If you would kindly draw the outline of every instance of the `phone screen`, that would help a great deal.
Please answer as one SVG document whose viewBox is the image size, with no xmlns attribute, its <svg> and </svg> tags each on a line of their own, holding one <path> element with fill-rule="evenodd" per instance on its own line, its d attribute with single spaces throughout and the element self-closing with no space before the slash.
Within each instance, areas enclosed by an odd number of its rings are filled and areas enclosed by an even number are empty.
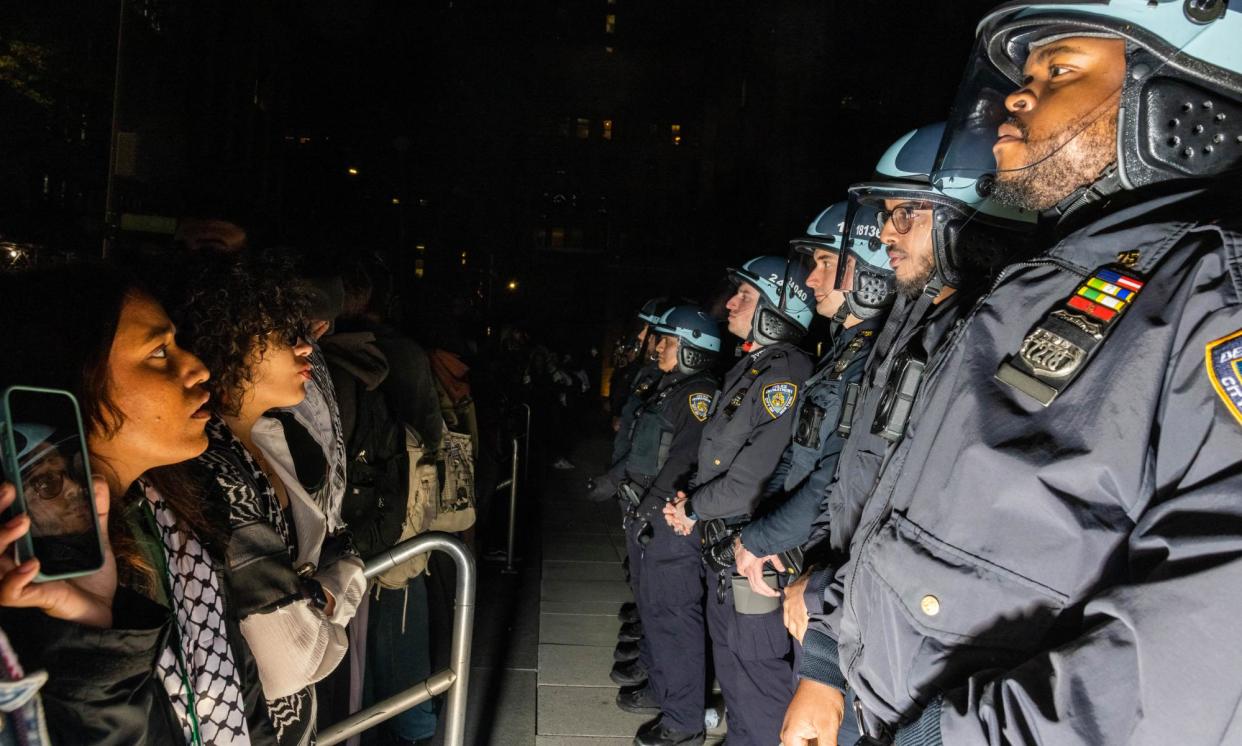
<svg viewBox="0 0 1242 746">
<path fill-rule="evenodd" d="M 6 461 L 17 468 L 19 497 L 31 520 L 30 543 L 27 547 L 40 561 L 40 574 L 47 577 L 72 576 L 97 570 L 102 564 L 102 555 L 85 443 L 74 398 L 64 393 L 13 388 L 8 393 L 6 422 L 10 429 L 12 454 Z"/>
</svg>

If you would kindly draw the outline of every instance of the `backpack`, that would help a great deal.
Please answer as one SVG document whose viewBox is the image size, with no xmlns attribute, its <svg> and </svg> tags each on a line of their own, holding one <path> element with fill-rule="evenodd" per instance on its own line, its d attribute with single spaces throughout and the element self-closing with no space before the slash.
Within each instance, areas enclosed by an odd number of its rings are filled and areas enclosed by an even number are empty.
<svg viewBox="0 0 1242 746">
<path fill-rule="evenodd" d="M 437 457 L 437 469 L 441 479 L 433 518 L 430 525 L 431 530 L 454 532 L 464 531 L 472 526 L 476 521 L 473 449 L 471 435 L 464 433 L 458 433 L 446 428 Z"/>
<path fill-rule="evenodd" d="M 408 473 L 408 495 L 406 503 L 406 510 L 398 543 L 430 530 L 436 502 L 439 495 L 436 453 L 427 450 L 417 432 L 412 428 L 405 426 L 403 432 Z M 380 586 L 390 589 L 401 589 L 425 570 L 428 558 L 425 552 L 391 568 L 378 576 L 377 581 Z"/>
<path fill-rule="evenodd" d="M 369 390 L 348 372 L 334 369 L 340 407 L 344 410 L 353 406 L 352 417 L 342 416 L 343 423 L 353 423 L 345 435 L 346 489 L 342 507 L 342 516 L 364 561 L 395 544 L 401 535 L 407 509 L 407 466 L 403 427 L 391 414 L 384 396 L 379 389 Z"/>
</svg>

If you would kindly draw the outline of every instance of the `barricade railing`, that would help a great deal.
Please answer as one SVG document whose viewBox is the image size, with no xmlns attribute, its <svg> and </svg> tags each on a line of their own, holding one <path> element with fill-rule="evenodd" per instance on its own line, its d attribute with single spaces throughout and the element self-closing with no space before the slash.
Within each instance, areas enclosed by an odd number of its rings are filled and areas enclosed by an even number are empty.
<svg viewBox="0 0 1242 746">
<path fill-rule="evenodd" d="M 417 555 L 433 551 L 442 551 L 450 555 L 457 567 L 450 666 L 403 691 L 371 706 L 320 732 L 317 739 L 320 746 L 333 746 L 378 725 L 413 707 L 447 691 L 446 705 L 443 711 L 445 744 L 449 746 L 463 746 L 469 680 L 471 647 L 476 587 L 476 571 L 474 559 L 463 543 L 451 534 L 440 532 L 430 532 L 413 537 L 367 560 L 364 575 L 369 579 Z"/>
<path fill-rule="evenodd" d="M 512 436 L 510 440 L 511 447 L 509 476 L 496 485 L 496 492 L 508 489 L 509 505 L 504 556 L 503 574 L 516 574 L 516 546 L 517 501 L 519 490 L 524 489 L 529 483 L 529 472 L 532 408 L 528 403 L 520 402 L 514 407 L 524 411 L 524 429 L 522 433 Z M 499 556 L 489 553 L 488 560 L 498 560 Z"/>
</svg>

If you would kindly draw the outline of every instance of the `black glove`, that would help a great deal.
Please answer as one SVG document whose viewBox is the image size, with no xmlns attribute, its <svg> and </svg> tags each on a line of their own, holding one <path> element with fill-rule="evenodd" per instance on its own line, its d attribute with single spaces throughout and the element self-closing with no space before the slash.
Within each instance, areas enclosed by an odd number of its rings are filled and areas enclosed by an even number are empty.
<svg viewBox="0 0 1242 746">
<path fill-rule="evenodd" d="M 618 488 L 618 484 L 610 474 L 606 473 L 587 481 L 587 500 L 595 502 L 600 502 L 608 500 L 612 498 L 617 494 Z"/>
</svg>

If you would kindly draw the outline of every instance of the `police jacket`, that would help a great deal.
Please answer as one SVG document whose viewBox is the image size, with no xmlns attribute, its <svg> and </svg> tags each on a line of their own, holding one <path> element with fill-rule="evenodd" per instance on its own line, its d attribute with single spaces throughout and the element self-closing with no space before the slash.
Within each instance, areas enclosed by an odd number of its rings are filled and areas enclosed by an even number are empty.
<svg viewBox="0 0 1242 746">
<path fill-rule="evenodd" d="M 899 298 L 882 331 L 876 338 L 860 382 L 861 387 L 847 439 L 837 463 L 835 478 L 823 495 L 806 544 L 806 565 L 812 568 L 804 595 L 809 621 L 804 637 L 799 676 L 830 684 L 839 680 L 835 631 L 830 629 L 830 615 L 841 604 L 842 584 L 832 582 L 846 558 L 864 506 L 893 442 L 882 431 L 893 424 L 883 408 L 890 381 L 898 378 L 898 362 L 911 352 L 926 352 L 933 363 L 941 353 L 940 343 L 969 309 L 983 288 L 969 287 L 959 289 L 936 305 L 931 298 Z"/>
<path fill-rule="evenodd" d="M 1242 655 L 1236 642 L 1242 599 L 1242 395 L 1238 382 L 1242 345 L 1242 247 L 1235 185 L 1196 186 L 1185 183 L 1137 192 L 1031 261 L 1008 267 L 947 342 L 942 360 L 927 371 L 905 439 L 895 447 L 868 502 L 841 573 L 846 601 L 835 613 L 839 669 L 873 721 L 899 727 L 895 743 L 1009 744 L 1209 744 L 1241 742 Z"/>
<path fill-rule="evenodd" d="M 809 537 L 825 492 L 833 477 L 849 426 L 850 413 L 845 411 L 850 391 L 856 398 L 865 365 L 876 336 L 886 317 L 880 316 L 839 331 L 828 354 L 824 356 L 805 385 L 796 407 L 792 440 L 783 453 L 776 475 L 783 477 L 779 505 L 745 527 L 741 535 L 742 544 L 757 557 L 776 554 L 802 545 Z"/>
<path fill-rule="evenodd" d="M 810 357 L 792 344 L 782 343 L 746 353 L 725 376 L 722 388 L 714 399 L 708 421 L 704 427 L 698 453 L 698 465 L 686 513 L 699 519 L 734 518 L 752 514 L 762 495 L 764 487 L 790 440 L 793 419 L 792 413 L 802 386 L 812 367 Z"/>
<path fill-rule="evenodd" d="M 703 372 L 688 376 L 676 372 L 663 375 L 634 417 L 630 449 L 625 461 L 626 474 L 631 480 L 649 488 L 648 494 L 666 502 L 680 489 L 685 489 L 695 468 L 700 438 L 711 404 L 717 382 L 709 372 Z"/>
<path fill-rule="evenodd" d="M 629 448 L 634 416 L 663 374 L 655 362 L 644 364 L 633 377 L 631 390 L 622 408 L 620 416 L 620 427 L 614 438 L 612 455 L 610 463 L 615 466 L 623 460 Z"/>
</svg>

